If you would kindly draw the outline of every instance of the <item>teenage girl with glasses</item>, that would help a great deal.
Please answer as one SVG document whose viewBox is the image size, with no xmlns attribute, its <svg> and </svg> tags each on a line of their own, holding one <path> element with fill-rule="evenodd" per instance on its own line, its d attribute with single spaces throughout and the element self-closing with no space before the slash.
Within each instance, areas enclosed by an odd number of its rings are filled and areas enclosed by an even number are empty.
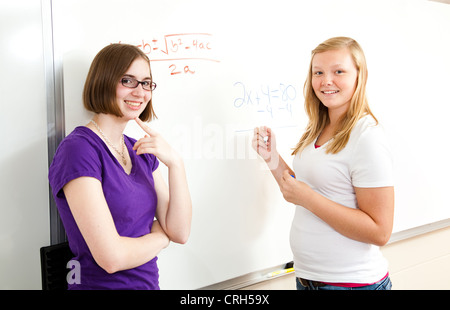
<svg viewBox="0 0 450 310">
<path fill-rule="evenodd" d="M 143 123 L 155 117 L 152 104 L 152 91 L 157 87 L 153 81 L 148 57 L 137 47 L 124 44 L 112 44 L 101 50 L 92 62 L 83 91 L 83 102 L 86 109 L 95 113 L 91 123 L 78 127 L 60 143 L 49 171 L 49 179 L 58 209 L 66 231 L 70 247 L 80 266 L 80 283 L 69 283 L 69 289 L 159 289 L 157 259 L 157 254 L 171 242 L 186 243 L 190 232 L 191 216 L 191 201 L 182 160 L 160 134 Z M 129 120 L 137 122 L 147 134 L 137 141 L 122 134 Z M 168 167 L 168 176 L 170 187 L 166 185 L 159 168 L 160 161 Z"/>
</svg>

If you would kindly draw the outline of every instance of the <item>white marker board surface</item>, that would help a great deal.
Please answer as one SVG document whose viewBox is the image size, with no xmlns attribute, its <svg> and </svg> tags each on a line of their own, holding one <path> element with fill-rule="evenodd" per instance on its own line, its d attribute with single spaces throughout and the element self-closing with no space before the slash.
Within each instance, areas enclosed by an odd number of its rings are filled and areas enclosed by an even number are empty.
<svg viewBox="0 0 450 310">
<path fill-rule="evenodd" d="M 289 243 L 289 229 L 295 207 L 284 201 L 270 173 L 251 148 L 252 129 L 256 126 L 265 125 L 272 127 L 277 136 L 278 149 L 287 162 L 291 163 L 290 153 L 308 122 L 303 109 L 303 86 L 310 58 L 310 50 L 325 39 L 335 36 L 349 36 L 355 38 L 365 50 L 369 68 L 368 92 L 371 108 L 389 133 L 394 154 L 396 174 L 396 197 L 395 232 L 449 218 L 450 210 L 446 197 L 450 168 L 442 139 L 449 110 L 449 100 L 445 93 L 448 87 L 450 67 L 450 44 L 447 31 L 450 27 L 450 6 L 422 0 L 368 1 L 353 0 L 339 1 L 136 1 L 56 1 L 52 3 L 55 56 L 61 64 L 64 75 L 64 98 L 66 134 L 89 121 L 91 115 L 82 110 L 81 93 L 90 63 L 99 50 L 110 43 L 123 42 L 139 46 L 150 56 L 154 80 L 159 85 L 154 93 L 154 107 L 159 119 L 149 125 L 160 132 L 184 156 L 193 203 L 192 235 L 186 245 L 171 245 L 159 255 L 160 283 L 162 289 L 195 289 L 288 262 L 292 259 Z M 143 135 L 136 125 L 130 124 L 126 133 L 137 138 Z"/>
</svg>

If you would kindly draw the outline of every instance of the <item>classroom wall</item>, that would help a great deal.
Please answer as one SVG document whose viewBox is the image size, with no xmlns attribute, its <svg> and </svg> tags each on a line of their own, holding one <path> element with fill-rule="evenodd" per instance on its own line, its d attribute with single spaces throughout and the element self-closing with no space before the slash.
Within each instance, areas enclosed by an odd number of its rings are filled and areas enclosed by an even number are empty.
<svg viewBox="0 0 450 310">
<path fill-rule="evenodd" d="M 393 290 L 450 290 L 450 227 L 448 227 L 411 238 L 395 242 L 382 247 L 382 251 L 389 262 L 389 269 L 390 275 L 393 285 Z M 255 290 L 295 290 L 295 275 L 292 274 L 246 287 L 242 289 Z"/>
<path fill-rule="evenodd" d="M 47 178 L 47 113 L 42 42 L 41 2 L 34 0 L 20 0 L 18 1 L 0 1 L 0 69 L 2 73 L 0 77 L 0 130 L 1 134 L 0 151 L 0 289 L 41 289 L 41 280 L 39 248 L 49 244 L 49 207 L 48 202 L 49 192 Z"/>
</svg>

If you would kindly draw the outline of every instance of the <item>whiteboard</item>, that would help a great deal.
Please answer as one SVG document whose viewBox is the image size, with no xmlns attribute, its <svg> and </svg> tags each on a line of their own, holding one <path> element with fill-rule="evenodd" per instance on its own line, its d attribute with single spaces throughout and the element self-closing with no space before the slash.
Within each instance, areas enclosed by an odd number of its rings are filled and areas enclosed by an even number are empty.
<svg viewBox="0 0 450 310">
<path fill-rule="evenodd" d="M 450 212 L 445 196 L 449 183 L 450 164 L 444 158 L 446 151 L 441 151 L 443 129 L 449 110 L 449 98 L 442 95 L 448 87 L 450 67 L 450 45 L 446 29 L 450 29 L 450 6 L 421 0 L 345 1 L 235 1 L 113 1 L 54 1 L 53 5 L 53 22 L 55 53 L 62 65 L 64 84 L 64 99 L 66 135 L 77 126 L 86 124 L 92 116 L 82 109 L 81 93 L 90 63 L 98 51 L 108 44 L 121 42 L 140 46 L 150 57 L 154 80 L 158 84 L 153 101 L 158 120 L 151 123 L 184 157 L 193 204 L 192 232 L 187 245 L 172 244 L 159 255 L 161 289 L 195 289 L 282 264 L 292 260 L 289 244 L 289 232 L 295 206 L 284 201 L 269 171 L 251 148 L 252 131 L 255 126 L 266 125 L 272 127 L 277 137 L 278 149 L 288 164 L 292 162 L 291 151 L 302 134 L 307 122 L 303 106 L 303 85 L 307 72 L 311 49 L 331 36 L 349 36 L 355 38 L 365 50 L 369 68 L 369 98 L 372 110 L 389 132 L 396 162 L 396 206 L 394 232 L 449 218 Z M 144 134 L 131 122 L 125 132 L 137 139 Z"/>
</svg>

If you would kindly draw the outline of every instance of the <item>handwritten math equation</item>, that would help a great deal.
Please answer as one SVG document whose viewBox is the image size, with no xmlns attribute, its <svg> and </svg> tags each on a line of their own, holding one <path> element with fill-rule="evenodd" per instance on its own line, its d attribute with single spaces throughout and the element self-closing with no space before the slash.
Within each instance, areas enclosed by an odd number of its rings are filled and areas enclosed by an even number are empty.
<svg viewBox="0 0 450 310">
<path fill-rule="evenodd" d="M 206 33 L 181 33 L 179 34 L 169 34 L 165 35 L 161 38 L 154 38 L 150 40 L 143 39 L 139 42 L 129 43 L 137 46 L 149 57 L 151 62 L 168 62 L 168 69 L 171 76 L 185 74 L 191 75 L 196 74 L 195 61 L 220 62 L 215 56 L 214 45 L 214 38 L 212 34 Z"/>
<path fill-rule="evenodd" d="M 297 96 L 296 88 L 293 85 L 281 83 L 277 85 L 273 85 L 261 84 L 259 88 L 249 88 L 242 82 L 235 82 L 233 85 L 239 95 L 235 96 L 233 104 L 236 109 L 246 109 L 258 113 L 267 113 L 272 118 L 277 117 L 280 113 L 283 114 L 287 113 L 288 116 L 292 116 L 292 108 Z"/>
</svg>

